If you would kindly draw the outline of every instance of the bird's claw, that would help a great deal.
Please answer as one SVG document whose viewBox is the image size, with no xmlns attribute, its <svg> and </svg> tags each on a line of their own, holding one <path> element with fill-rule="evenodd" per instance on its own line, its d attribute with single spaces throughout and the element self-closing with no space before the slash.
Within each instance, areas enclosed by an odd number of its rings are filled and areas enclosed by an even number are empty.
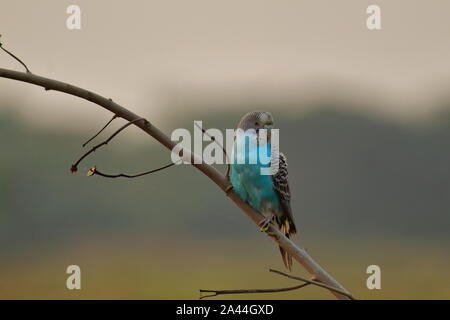
<svg viewBox="0 0 450 320">
<path fill-rule="evenodd" d="M 274 217 L 272 214 L 270 215 L 259 222 L 258 226 L 260 227 L 260 231 L 263 232 L 267 232 L 269 230 L 270 224 L 272 221 Z"/>
</svg>

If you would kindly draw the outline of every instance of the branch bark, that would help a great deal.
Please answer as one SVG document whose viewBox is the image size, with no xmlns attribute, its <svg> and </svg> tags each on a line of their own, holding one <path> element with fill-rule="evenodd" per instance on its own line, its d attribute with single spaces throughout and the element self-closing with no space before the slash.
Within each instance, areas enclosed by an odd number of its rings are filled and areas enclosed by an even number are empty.
<svg viewBox="0 0 450 320">
<path fill-rule="evenodd" d="M 15 71 L 7 69 L 0 68 L 0 77 L 24 82 L 43 87 L 46 91 L 51 90 L 62 92 L 71 95 L 87 100 L 108 110 L 117 116 L 129 121 L 144 131 L 168 149 L 171 150 L 177 145 L 165 134 L 159 129 L 147 121 L 138 121 L 141 117 L 123 107 L 112 100 L 104 97 L 91 91 L 63 82 L 43 77 L 35 74 Z M 270 225 L 268 232 L 272 238 L 308 271 L 317 281 L 349 294 L 347 290 L 332 277 L 316 262 L 312 258 L 305 250 L 295 245 L 291 240 L 286 237 L 274 226 Z M 191 161 L 192 165 L 194 166 L 213 181 L 219 188 L 223 190 L 230 199 L 257 225 L 264 217 L 260 214 L 252 209 L 249 205 L 242 201 L 238 195 L 232 191 L 229 181 L 217 170 L 211 166 L 197 161 Z M 348 299 L 350 298 L 335 291 L 329 291 L 339 299 Z M 189 151 L 185 150 L 183 155 L 195 159 L 199 157 Z"/>
</svg>

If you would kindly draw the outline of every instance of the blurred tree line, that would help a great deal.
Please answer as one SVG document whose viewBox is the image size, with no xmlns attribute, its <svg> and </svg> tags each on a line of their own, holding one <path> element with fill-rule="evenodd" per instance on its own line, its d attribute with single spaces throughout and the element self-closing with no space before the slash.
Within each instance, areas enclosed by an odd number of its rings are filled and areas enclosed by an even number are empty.
<svg viewBox="0 0 450 320">
<path fill-rule="evenodd" d="M 40 245 L 86 240 L 108 232 L 120 235 L 159 233 L 182 237 L 186 235 L 205 237 L 227 236 L 241 238 L 247 237 L 252 227 L 228 199 L 201 174 L 189 166 L 179 166 L 139 179 L 106 179 L 98 177 L 87 178 L 84 174 L 91 165 L 97 165 L 105 172 L 116 173 L 120 172 L 135 173 L 164 165 L 170 161 L 170 154 L 162 147 L 150 142 L 138 145 L 126 143 L 139 131 L 131 129 L 85 161 L 77 175 L 70 174 L 69 167 L 83 151 L 80 146 L 89 133 L 78 134 L 47 131 L 23 124 L 11 113 L 2 110 L 0 117 L 0 250 L 5 253 L 21 248 L 33 248 Z M 427 123 L 409 125 L 398 122 L 356 113 L 339 111 L 325 104 L 304 115 L 272 109 L 281 138 L 281 149 L 288 158 L 294 213 L 301 234 L 323 237 L 334 235 L 342 239 L 367 236 L 382 237 L 388 236 L 450 241 L 450 147 L 450 113 L 441 113 Z M 245 108 L 241 114 L 233 111 L 205 116 L 198 112 L 174 119 L 172 128 L 185 127 L 192 131 L 193 121 L 201 119 L 205 128 L 233 128 L 243 113 L 255 108 Z"/>
</svg>

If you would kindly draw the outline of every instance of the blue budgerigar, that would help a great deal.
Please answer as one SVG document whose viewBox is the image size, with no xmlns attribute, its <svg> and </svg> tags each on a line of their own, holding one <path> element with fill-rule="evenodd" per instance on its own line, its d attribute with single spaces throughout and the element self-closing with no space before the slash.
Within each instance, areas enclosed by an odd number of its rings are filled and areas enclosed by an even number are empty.
<svg viewBox="0 0 450 320">
<path fill-rule="evenodd" d="M 241 129 L 251 139 L 253 134 L 259 143 L 255 144 L 247 143 L 244 148 L 238 146 L 238 139 L 236 136 L 232 156 L 233 159 L 230 170 L 230 180 L 234 190 L 237 194 L 255 210 L 261 213 L 266 218 L 261 221 L 260 226 L 264 229 L 271 221 L 288 237 L 296 233 L 296 227 L 293 219 L 290 201 L 291 197 L 288 181 L 287 161 L 284 155 L 280 151 L 279 156 L 279 164 L 278 171 L 271 175 L 263 175 L 260 169 L 270 167 L 270 163 L 264 163 L 257 155 L 261 154 L 259 148 L 265 148 L 264 152 L 270 157 L 272 156 L 271 151 L 270 139 L 259 139 L 260 129 L 266 129 L 269 137 L 273 124 L 273 118 L 270 113 L 261 111 L 252 111 L 243 116 L 238 125 L 237 132 Z M 283 262 L 290 271 L 292 267 L 292 258 L 284 249 L 280 247 Z M 256 157 L 257 161 L 251 162 L 252 156 Z M 246 159 L 243 161 L 238 162 L 238 159 Z"/>
</svg>

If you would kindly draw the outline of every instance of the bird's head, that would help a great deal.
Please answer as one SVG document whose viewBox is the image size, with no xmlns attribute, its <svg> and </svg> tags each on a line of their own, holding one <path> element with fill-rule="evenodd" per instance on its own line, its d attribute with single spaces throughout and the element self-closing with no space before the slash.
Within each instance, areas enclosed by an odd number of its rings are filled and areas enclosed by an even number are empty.
<svg viewBox="0 0 450 320">
<path fill-rule="evenodd" d="M 262 111 L 253 111 L 244 115 L 241 119 L 239 123 L 237 128 L 246 131 L 250 129 L 254 129 L 257 133 L 261 129 L 266 129 L 269 131 L 273 128 L 273 124 L 274 124 L 272 115 L 268 112 Z"/>
</svg>

